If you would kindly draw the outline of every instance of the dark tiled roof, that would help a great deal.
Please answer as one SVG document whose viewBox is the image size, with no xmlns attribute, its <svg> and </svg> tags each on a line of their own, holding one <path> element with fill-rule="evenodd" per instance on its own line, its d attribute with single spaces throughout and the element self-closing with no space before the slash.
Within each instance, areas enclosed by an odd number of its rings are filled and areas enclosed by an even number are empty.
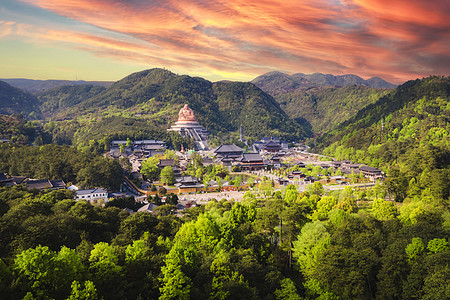
<svg viewBox="0 0 450 300">
<path fill-rule="evenodd" d="M 370 172 L 382 172 L 382 170 L 372 167 L 368 166 L 360 166 L 360 168 L 359 169 L 363 171 Z"/>
<path fill-rule="evenodd" d="M 214 150 L 215 153 L 219 153 L 236 152 L 243 152 L 243 149 L 235 145 L 222 145 L 220 146 Z"/>
<path fill-rule="evenodd" d="M 116 144 L 116 145 L 121 144 L 126 144 L 127 142 L 127 140 L 113 140 L 112 142 L 111 140 L 111 145 Z"/>
<path fill-rule="evenodd" d="M 53 188 L 64 189 L 66 186 L 65 182 L 62 180 L 53 180 L 55 181 L 51 181 L 51 183 L 53 187 Z"/>
<path fill-rule="evenodd" d="M 49 179 L 45 179 L 41 180 L 28 180 L 26 184 L 28 189 L 40 189 L 38 190 L 45 189 L 49 189 L 53 187 Z"/>
<path fill-rule="evenodd" d="M 206 164 L 211 164 L 215 161 L 211 158 L 209 157 L 204 157 L 203 159 L 203 163 Z"/>
<path fill-rule="evenodd" d="M 144 150 L 157 150 L 162 148 L 162 145 L 158 144 L 155 144 L 151 145 L 146 145 L 142 146 Z"/>
<path fill-rule="evenodd" d="M 263 162 L 263 158 L 261 157 L 259 153 L 244 153 L 241 158 L 240 161 L 245 163 L 246 162 Z"/>
<path fill-rule="evenodd" d="M 139 141 L 135 141 L 134 144 L 137 145 L 149 145 L 158 144 L 162 144 L 166 143 L 164 141 L 154 140 L 143 140 Z"/>
<path fill-rule="evenodd" d="M 5 173 L 0 173 L 0 181 L 8 180 L 8 178 Z"/>
<path fill-rule="evenodd" d="M 158 165 L 159 167 L 172 166 L 174 165 L 174 159 L 161 159 Z"/>
<path fill-rule="evenodd" d="M 196 183 L 198 182 L 197 178 L 190 176 L 183 176 L 180 181 L 180 183 L 185 184 L 192 183 Z"/>
<path fill-rule="evenodd" d="M 281 145 L 278 143 L 273 141 L 269 141 L 268 143 L 264 145 L 264 148 L 281 148 Z"/>
<path fill-rule="evenodd" d="M 4 180 L 0 181 L 0 186 L 12 186 L 23 183 L 23 182 L 28 179 L 26 177 L 16 176 L 12 176 L 14 177 L 10 177 Z"/>
</svg>

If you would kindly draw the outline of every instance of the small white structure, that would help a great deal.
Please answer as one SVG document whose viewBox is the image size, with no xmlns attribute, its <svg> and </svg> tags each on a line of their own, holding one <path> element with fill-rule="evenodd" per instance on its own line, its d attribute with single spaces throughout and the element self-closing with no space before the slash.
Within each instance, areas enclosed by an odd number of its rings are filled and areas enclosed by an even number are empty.
<svg viewBox="0 0 450 300">
<path fill-rule="evenodd" d="M 108 192 L 105 190 L 101 188 L 94 188 L 96 189 L 78 190 L 76 192 L 76 200 L 85 200 L 91 202 L 98 202 L 102 201 L 106 203 L 107 201 L 108 203 Z"/>
<path fill-rule="evenodd" d="M 71 185 L 68 187 L 67 188 L 68 190 L 77 191 L 80 189 L 76 186 L 72 184 L 73 185 Z"/>
</svg>

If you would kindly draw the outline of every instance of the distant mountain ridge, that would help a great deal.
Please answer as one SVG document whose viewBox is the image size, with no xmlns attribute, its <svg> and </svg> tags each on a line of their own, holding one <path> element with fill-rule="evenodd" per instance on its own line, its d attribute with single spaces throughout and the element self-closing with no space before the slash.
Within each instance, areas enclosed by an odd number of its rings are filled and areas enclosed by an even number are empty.
<svg viewBox="0 0 450 300">
<path fill-rule="evenodd" d="M 5 82 L 0 81 L 0 114 L 8 115 L 17 114 L 21 114 L 25 117 L 33 119 L 40 116 L 39 101 L 36 96 L 29 93 L 18 88 L 12 86 Z"/>
<path fill-rule="evenodd" d="M 279 72 L 271 72 L 255 78 L 252 82 L 264 91 L 273 96 L 283 110 L 292 118 L 302 124 L 311 124 L 311 130 L 315 133 L 321 133 L 332 129 L 340 123 L 349 119 L 361 109 L 366 106 L 378 100 L 378 98 L 389 92 L 395 86 L 387 82 L 380 78 L 376 77 L 365 80 L 358 76 L 353 74 L 336 76 L 329 74 L 325 74 L 317 73 L 308 75 L 300 73 L 290 75 Z"/>
<path fill-rule="evenodd" d="M 397 86 L 377 77 L 373 77 L 369 79 L 365 80 L 358 76 L 351 74 L 334 76 L 336 75 L 318 73 L 308 74 L 298 73 L 291 75 L 276 71 L 274 71 L 259 76 L 250 81 L 266 92 L 274 96 L 280 93 L 284 93 L 302 89 L 306 89 L 316 87 L 341 87 L 353 85 L 362 85 L 379 89 L 389 89 L 394 88 Z"/>
<path fill-rule="evenodd" d="M 211 134 L 221 136 L 238 131 L 241 124 L 244 129 L 244 135 L 249 138 L 258 138 L 268 135 L 279 136 L 290 141 L 297 140 L 303 137 L 311 136 L 311 132 L 305 127 L 292 120 L 272 97 L 251 83 L 247 82 L 211 82 L 202 78 L 185 75 L 177 75 L 167 70 L 155 68 L 131 74 L 106 88 L 89 85 L 85 85 L 69 87 L 58 87 L 37 94 L 40 102 L 43 115 L 57 122 L 61 121 L 66 122 L 76 121 L 84 124 L 82 129 L 70 128 L 72 132 L 78 132 L 74 136 L 82 140 L 92 139 L 92 134 L 99 138 L 102 134 L 118 137 L 114 132 L 119 127 L 116 123 L 121 122 L 124 129 L 137 120 L 146 121 L 148 128 L 157 128 L 164 131 L 177 120 L 179 110 L 184 104 L 188 104 L 194 111 L 199 123 L 206 127 Z M 110 123 L 116 124 L 114 129 L 104 122 L 109 118 Z M 140 132 L 142 128 L 131 128 L 127 132 L 135 131 Z"/>
<path fill-rule="evenodd" d="M 64 86 L 71 86 L 84 85 L 88 84 L 102 86 L 107 87 L 113 84 L 115 82 L 105 81 L 90 81 L 78 80 L 74 81 L 66 80 L 38 80 L 19 78 L 11 78 L 7 79 L 0 79 L 0 80 L 5 82 L 14 87 L 19 88 L 28 92 L 33 93 L 41 92 L 47 90 L 57 87 Z"/>
</svg>

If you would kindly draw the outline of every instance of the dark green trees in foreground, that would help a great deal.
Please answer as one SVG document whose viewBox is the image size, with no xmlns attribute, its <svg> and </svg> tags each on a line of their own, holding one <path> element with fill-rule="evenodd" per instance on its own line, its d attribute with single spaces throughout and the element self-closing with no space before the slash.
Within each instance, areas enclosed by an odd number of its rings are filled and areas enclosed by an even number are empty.
<svg viewBox="0 0 450 300">
<path fill-rule="evenodd" d="M 343 191 L 325 194 L 318 185 L 309 192 L 299 193 L 291 186 L 282 192 L 265 191 L 268 197 L 247 193 L 242 202 L 212 201 L 205 206 L 192 208 L 181 218 L 163 213 L 157 215 L 138 213 L 131 215 L 116 207 L 97 207 L 82 201 L 74 202 L 70 192 L 58 191 L 47 193 L 26 191 L 19 187 L 0 190 L 0 293 L 10 299 L 187 299 L 443 299 L 449 298 L 450 248 L 448 242 L 450 230 L 450 212 L 442 200 L 418 199 L 401 207 L 377 198 L 379 191 L 358 192 L 347 188 Z M 372 200 L 372 208 L 362 210 L 356 203 L 356 197 Z"/>
<path fill-rule="evenodd" d="M 103 187 L 112 190 L 118 190 L 123 180 L 123 171 L 120 165 L 117 161 L 89 153 L 80 151 L 73 147 L 53 145 L 44 145 L 39 147 L 4 144 L 0 144 L 0 170 L 14 176 L 24 176 L 37 179 L 46 179 L 57 180 L 61 179 L 68 183 L 70 182 L 86 188 Z"/>
</svg>

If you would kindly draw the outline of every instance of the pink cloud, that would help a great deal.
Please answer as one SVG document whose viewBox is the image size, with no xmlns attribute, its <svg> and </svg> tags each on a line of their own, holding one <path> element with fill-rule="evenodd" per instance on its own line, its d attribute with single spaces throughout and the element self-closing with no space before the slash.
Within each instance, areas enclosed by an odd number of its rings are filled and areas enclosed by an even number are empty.
<svg viewBox="0 0 450 300">
<path fill-rule="evenodd" d="M 250 77 L 275 69 L 287 72 L 318 72 L 338 74 L 352 73 L 367 77 L 380 76 L 398 83 L 419 76 L 426 76 L 433 73 L 448 74 L 450 67 L 450 41 L 449 5 L 447 0 L 426 1 L 422 0 L 403 1 L 395 0 L 346 0 L 332 2 L 328 1 L 296 0 L 275 1 L 263 0 L 256 3 L 242 0 L 220 1 L 189 0 L 149 1 L 139 0 L 127 2 L 118 0 L 22 0 L 28 3 L 48 10 L 60 15 L 101 28 L 112 33 L 124 35 L 126 40 L 118 40 L 111 37 L 73 31 L 65 36 L 51 29 L 39 38 L 70 43 L 99 55 L 119 57 L 125 60 L 139 60 L 151 64 L 155 62 L 162 63 L 168 68 L 176 67 L 189 73 L 197 69 L 222 72 L 247 72 Z"/>
</svg>

